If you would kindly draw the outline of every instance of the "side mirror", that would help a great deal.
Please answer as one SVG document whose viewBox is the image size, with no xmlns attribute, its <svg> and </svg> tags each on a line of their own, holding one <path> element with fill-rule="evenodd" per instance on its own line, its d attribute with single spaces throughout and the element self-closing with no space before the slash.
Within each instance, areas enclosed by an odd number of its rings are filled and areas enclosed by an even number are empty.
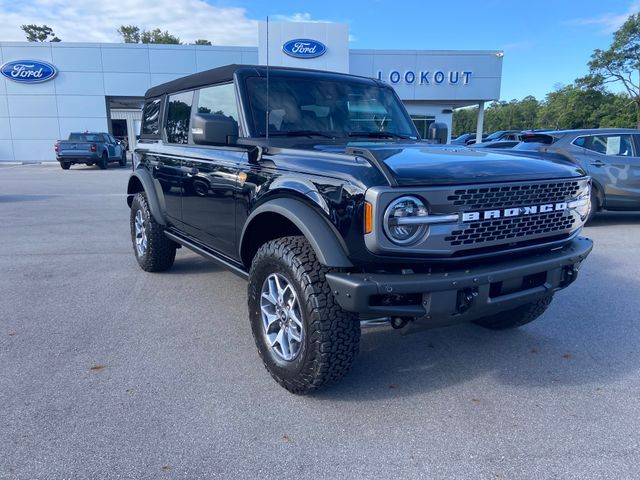
<svg viewBox="0 0 640 480">
<path fill-rule="evenodd" d="M 220 114 L 199 113 L 195 115 L 191 129 L 193 140 L 195 144 L 208 145 L 234 145 L 237 141 L 239 131 L 237 121 L 230 117 Z"/>
</svg>

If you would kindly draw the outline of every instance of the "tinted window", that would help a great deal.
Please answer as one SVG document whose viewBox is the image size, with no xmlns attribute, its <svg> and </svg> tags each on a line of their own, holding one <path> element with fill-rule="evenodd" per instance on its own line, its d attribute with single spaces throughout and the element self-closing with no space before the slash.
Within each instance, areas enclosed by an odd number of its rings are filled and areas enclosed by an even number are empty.
<svg viewBox="0 0 640 480">
<path fill-rule="evenodd" d="M 169 96 L 168 99 L 166 128 L 167 140 L 170 143 L 175 143 L 184 144 L 188 143 L 189 131 L 189 127 L 193 97 L 193 91 L 185 92 Z"/>
<path fill-rule="evenodd" d="M 197 112 L 207 114 L 220 114 L 229 117 L 238 122 L 238 114 L 234 86 L 233 84 L 222 85 L 205 88 L 200 90 L 199 95 Z"/>
<path fill-rule="evenodd" d="M 586 142 L 586 137 L 579 137 L 573 141 L 573 144 L 579 147 L 584 147 Z"/>
<path fill-rule="evenodd" d="M 368 83 L 339 80 L 292 77 L 271 77 L 269 88 L 269 135 L 284 135 L 298 131 L 320 132 L 334 136 L 351 136 L 389 133 L 416 138 L 415 128 L 391 89 Z M 266 79 L 253 77 L 247 79 L 248 97 L 250 104 L 250 110 L 256 136 L 265 136 L 266 100 Z"/>
<path fill-rule="evenodd" d="M 159 120 L 161 103 L 161 99 L 157 99 L 150 101 L 146 102 L 143 110 L 142 135 L 159 135 Z"/>
<path fill-rule="evenodd" d="M 71 133 L 68 139 L 69 141 L 80 142 L 91 142 L 100 143 L 102 140 L 102 135 L 98 134 L 86 133 Z"/>
<path fill-rule="evenodd" d="M 583 147 L 587 149 L 601 154 L 615 156 L 634 156 L 633 142 L 631 135 L 596 135 L 587 137 L 585 139 Z"/>
</svg>

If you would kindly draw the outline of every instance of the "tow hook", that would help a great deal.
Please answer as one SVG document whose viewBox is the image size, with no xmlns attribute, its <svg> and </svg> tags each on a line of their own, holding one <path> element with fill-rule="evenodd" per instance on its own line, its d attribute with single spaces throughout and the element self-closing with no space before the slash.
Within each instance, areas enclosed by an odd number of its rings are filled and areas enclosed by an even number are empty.
<svg viewBox="0 0 640 480">
<path fill-rule="evenodd" d="M 407 325 L 409 321 L 409 319 L 402 317 L 393 317 L 390 322 L 393 329 L 401 329 Z"/>
<path fill-rule="evenodd" d="M 457 311 L 461 314 L 467 311 L 472 305 L 475 299 L 478 295 L 477 289 L 468 289 L 461 290 L 458 292 Z"/>
</svg>

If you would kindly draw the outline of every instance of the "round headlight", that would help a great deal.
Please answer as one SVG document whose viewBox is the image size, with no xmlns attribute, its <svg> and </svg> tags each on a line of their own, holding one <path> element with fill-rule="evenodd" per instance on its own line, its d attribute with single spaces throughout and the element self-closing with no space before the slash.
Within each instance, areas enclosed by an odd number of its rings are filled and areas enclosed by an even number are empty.
<svg viewBox="0 0 640 480">
<path fill-rule="evenodd" d="M 424 217 L 428 215 L 428 211 L 425 205 L 419 198 L 410 196 L 404 196 L 393 201 L 387 208 L 385 212 L 384 223 L 384 230 L 390 240 L 397 244 L 405 245 L 414 241 L 425 232 L 426 226 L 420 223 L 419 217 Z"/>
</svg>

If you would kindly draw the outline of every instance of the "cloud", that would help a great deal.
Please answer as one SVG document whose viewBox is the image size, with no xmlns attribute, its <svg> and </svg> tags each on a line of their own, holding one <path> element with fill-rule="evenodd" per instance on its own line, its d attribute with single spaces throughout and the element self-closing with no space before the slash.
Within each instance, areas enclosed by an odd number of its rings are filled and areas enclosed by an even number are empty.
<svg viewBox="0 0 640 480">
<path fill-rule="evenodd" d="M 313 19 L 311 14 L 306 12 L 299 12 L 288 15 L 278 14 L 270 16 L 270 20 L 277 21 L 299 22 L 320 23 L 334 23 L 329 20 L 323 20 Z"/>
<path fill-rule="evenodd" d="M 578 18 L 564 22 L 566 25 L 584 27 L 595 27 L 599 29 L 601 33 L 610 34 L 614 32 L 627 20 L 629 16 L 640 12 L 640 1 L 636 0 L 629 7 L 625 13 L 616 13 L 608 12 L 594 17 Z"/>
<path fill-rule="evenodd" d="M 19 27 L 23 24 L 45 24 L 50 26 L 58 37 L 67 42 L 120 42 L 121 38 L 117 32 L 118 26 L 133 24 L 143 29 L 159 28 L 178 36 L 182 42 L 191 43 L 198 39 L 208 39 L 215 45 L 240 45 L 253 46 L 257 45 L 257 21 L 248 18 L 245 8 L 213 6 L 202 0 L 105 0 L 94 2 L 83 0 L 40 0 L 10 1 L 0 0 L 0 39 L 5 41 L 26 39 Z"/>
</svg>

